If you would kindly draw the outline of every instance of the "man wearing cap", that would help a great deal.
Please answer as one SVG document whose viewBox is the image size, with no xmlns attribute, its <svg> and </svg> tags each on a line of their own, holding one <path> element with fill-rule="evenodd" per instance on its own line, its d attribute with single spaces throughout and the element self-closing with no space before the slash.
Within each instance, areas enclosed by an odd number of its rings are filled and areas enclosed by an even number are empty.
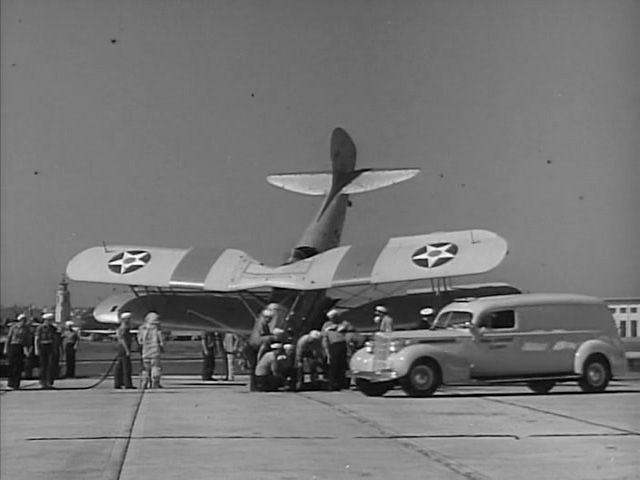
<svg viewBox="0 0 640 480">
<path fill-rule="evenodd" d="M 76 351 L 79 343 L 79 336 L 75 329 L 72 321 L 67 321 L 65 324 L 65 328 L 62 334 L 62 346 L 65 359 L 65 373 L 64 378 L 75 378 Z"/>
<path fill-rule="evenodd" d="M 305 375 L 309 374 L 309 380 L 312 385 L 317 384 L 317 378 L 318 368 L 323 362 L 322 333 L 318 330 L 311 330 L 310 332 L 300 337 L 297 343 L 295 356 L 296 368 L 296 390 L 301 390 L 305 379 Z"/>
<path fill-rule="evenodd" d="M 346 334 L 354 329 L 349 322 L 344 321 L 340 321 L 337 310 L 333 309 L 326 313 L 327 320 L 322 327 L 323 345 L 328 361 L 328 386 L 330 390 L 339 390 L 348 386 L 348 382 L 346 376 L 346 372 L 348 368 L 347 357 L 347 343 Z"/>
<path fill-rule="evenodd" d="M 150 375 L 152 388 L 162 388 L 161 382 L 161 354 L 165 348 L 160 325 L 160 318 L 158 314 L 152 311 L 145 316 L 145 323 L 138 329 L 138 341 L 142 348 L 142 354 L 143 368 L 147 375 Z"/>
<path fill-rule="evenodd" d="M 116 368 L 114 374 L 114 388 L 119 389 L 131 389 L 135 388 L 132 383 L 132 376 L 131 353 L 132 340 L 130 330 L 130 324 L 131 312 L 122 312 L 119 317 L 120 325 L 116 331 L 117 351 L 117 359 Z"/>
<path fill-rule="evenodd" d="M 282 343 L 271 343 L 271 350 L 267 352 L 261 357 L 256 366 L 255 373 L 255 390 L 269 392 L 276 391 L 283 386 L 285 382 L 284 371 L 286 367 L 287 357 L 284 351 L 284 347 Z"/>
<path fill-rule="evenodd" d="M 386 307 L 382 305 L 375 306 L 374 322 L 380 332 L 391 332 L 393 329 L 393 321 L 392 317 L 388 313 L 388 311 Z"/>
<path fill-rule="evenodd" d="M 431 329 L 433 325 L 434 309 L 429 307 L 424 307 L 426 308 L 421 309 L 419 313 L 420 315 L 420 319 L 419 323 L 417 327 L 419 329 Z"/>
<path fill-rule="evenodd" d="M 11 389 L 19 389 L 23 370 L 24 358 L 31 344 L 31 337 L 26 315 L 20 314 L 14 324 L 10 328 L 4 346 L 4 354 L 9 363 L 8 386 Z"/>
<path fill-rule="evenodd" d="M 54 313 L 46 313 L 42 316 L 43 322 L 36 330 L 35 350 L 36 354 L 39 358 L 40 378 L 40 383 L 43 389 L 48 389 L 52 388 L 54 377 L 54 349 L 57 347 L 56 342 L 56 334 L 55 327 L 51 324 L 54 317 Z"/>
</svg>

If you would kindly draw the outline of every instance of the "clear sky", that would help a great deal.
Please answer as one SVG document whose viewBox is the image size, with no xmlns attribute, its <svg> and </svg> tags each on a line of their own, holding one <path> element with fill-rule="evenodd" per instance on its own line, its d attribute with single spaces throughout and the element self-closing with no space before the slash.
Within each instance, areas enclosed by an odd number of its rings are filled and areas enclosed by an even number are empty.
<svg viewBox="0 0 640 480">
<path fill-rule="evenodd" d="M 345 128 L 356 142 L 360 167 L 422 167 L 422 174 L 404 184 L 354 198 L 343 237 L 344 244 L 380 240 L 393 236 L 472 228 L 493 230 L 508 240 L 510 252 L 503 264 L 481 280 L 505 281 L 530 291 L 573 292 L 607 297 L 640 296 L 640 1 L 475 1 L 123 0 L 2 0 L 1 5 L 1 303 L 53 303 L 55 289 L 69 259 L 83 249 L 104 242 L 178 247 L 203 246 L 237 247 L 268 263 L 279 264 L 317 208 L 319 200 L 275 189 L 265 182 L 266 174 L 329 169 L 329 136 L 335 125 Z M 72 303 L 88 307 L 112 289 L 71 283 Z"/>
</svg>

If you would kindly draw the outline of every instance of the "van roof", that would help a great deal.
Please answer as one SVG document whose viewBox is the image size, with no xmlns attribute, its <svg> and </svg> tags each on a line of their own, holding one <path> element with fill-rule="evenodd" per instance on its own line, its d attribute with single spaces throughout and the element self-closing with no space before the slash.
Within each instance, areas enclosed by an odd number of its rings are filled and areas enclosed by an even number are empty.
<svg viewBox="0 0 640 480">
<path fill-rule="evenodd" d="M 443 308 L 447 310 L 457 309 L 472 310 L 488 308 L 512 308 L 522 306 L 526 306 L 544 304 L 570 304 L 583 305 L 587 304 L 600 305 L 605 303 L 599 298 L 584 295 L 574 294 L 539 293 L 533 294 L 522 294 L 491 296 L 455 301 Z"/>
</svg>

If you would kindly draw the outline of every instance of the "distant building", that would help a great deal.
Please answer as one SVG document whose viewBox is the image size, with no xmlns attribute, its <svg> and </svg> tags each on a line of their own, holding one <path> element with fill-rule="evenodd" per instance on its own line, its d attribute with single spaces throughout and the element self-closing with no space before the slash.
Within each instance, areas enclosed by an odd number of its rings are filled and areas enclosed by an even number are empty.
<svg viewBox="0 0 640 480">
<path fill-rule="evenodd" d="M 63 275 L 62 279 L 58 286 L 56 294 L 55 316 L 55 320 L 58 325 L 64 325 L 66 321 L 71 320 L 71 311 L 70 294 L 68 288 L 68 284 L 64 275 Z"/>
<path fill-rule="evenodd" d="M 640 297 L 634 298 L 624 298 L 606 299 L 605 301 L 609 307 L 609 309 L 613 316 L 618 327 L 619 333 L 622 338 L 639 338 L 640 312 Z"/>
</svg>

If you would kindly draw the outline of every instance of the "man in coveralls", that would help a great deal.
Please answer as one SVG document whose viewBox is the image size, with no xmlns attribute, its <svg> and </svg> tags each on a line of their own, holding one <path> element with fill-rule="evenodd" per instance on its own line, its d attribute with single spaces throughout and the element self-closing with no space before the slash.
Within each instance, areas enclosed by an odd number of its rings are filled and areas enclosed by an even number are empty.
<svg viewBox="0 0 640 480">
<path fill-rule="evenodd" d="M 138 329 L 138 341 L 142 349 L 143 374 L 151 377 L 151 388 L 162 388 L 161 381 L 161 354 L 164 349 L 164 343 L 160 326 L 160 316 L 155 312 L 149 312 L 145 317 L 145 323 Z"/>
</svg>

